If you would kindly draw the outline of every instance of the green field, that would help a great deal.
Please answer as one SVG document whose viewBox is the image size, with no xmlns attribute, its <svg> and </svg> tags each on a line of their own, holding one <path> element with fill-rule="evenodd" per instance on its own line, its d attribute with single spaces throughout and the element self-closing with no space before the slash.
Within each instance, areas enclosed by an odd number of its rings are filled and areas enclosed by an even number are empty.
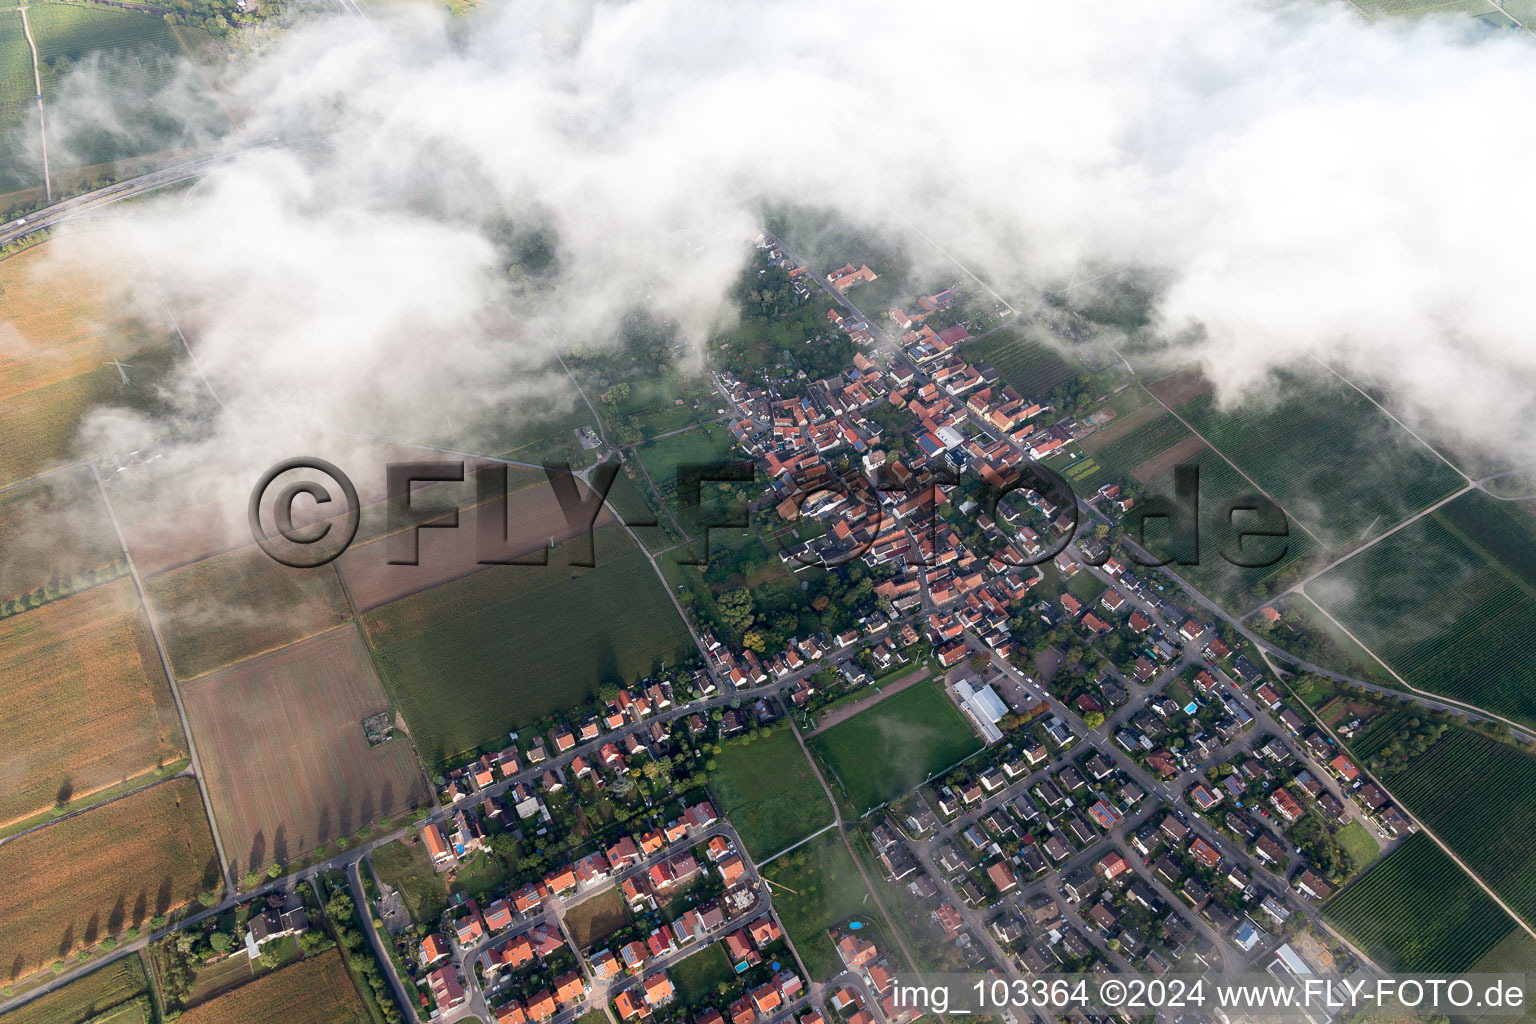
<svg viewBox="0 0 1536 1024">
<path fill-rule="evenodd" d="M 833 811 L 793 733 L 785 728 L 768 737 L 741 744 L 727 742 L 717 760 L 717 769 L 709 782 L 718 810 L 731 821 L 754 858 L 770 856 L 832 822 Z"/>
<path fill-rule="evenodd" d="M 441 876 L 435 872 L 430 858 L 422 842 L 418 838 L 409 840 L 402 839 L 377 848 L 371 856 L 374 873 L 380 882 L 398 890 L 407 911 L 415 922 L 430 927 L 448 907 L 447 891 Z"/>
<path fill-rule="evenodd" d="M 1467 970 L 1515 929 L 1515 923 L 1423 833 L 1416 833 L 1404 841 L 1389 857 L 1339 893 L 1323 909 L 1324 918 L 1390 972 L 1451 973 Z"/>
<path fill-rule="evenodd" d="M 1536 520 L 1522 504 L 1500 501 L 1480 492 L 1470 492 L 1337 567 L 1308 587 L 1310 595 L 1409 682 L 1529 723 L 1536 723 Z"/>
<path fill-rule="evenodd" d="M 810 739 L 810 746 L 833 773 L 848 805 L 859 815 L 909 791 L 924 781 L 980 749 L 982 745 L 962 715 L 936 682 L 924 682 L 911 686 Z"/>
<path fill-rule="evenodd" d="M 1530 839 L 1536 835 L 1536 758 L 1468 730 L 1452 729 L 1426 752 L 1411 761 L 1404 770 L 1383 776 L 1386 786 L 1518 913 L 1528 920 L 1536 919 L 1536 859 L 1530 855 Z"/>
<path fill-rule="evenodd" d="M 148 981 L 140 955 L 131 955 L 118 960 L 70 983 L 60 990 L 43 996 L 4 1016 L 5 1024 L 83 1024 L 115 1007 L 122 1007 L 121 1024 L 134 1020 L 132 1013 L 139 1011 L 139 1005 L 134 1001 L 148 993 Z M 113 1017 L 113 1024 L 119 1024 L 119 1017 Z"/>
<path fill-rule="evenodd" d="M 1273 563 L 1252 568 L 1235 565 L 1220 553 L 1230 534 L 1225 508 L 1228 502 L 1258 493 L 1215 451 L 1204 447 L 1187 461 L 1199 468 L 1200 564 L 1171 567 L 1197 589 L 1229 611 L 1240 615 L 1299 577 L 1318 549 L 1310 537 L 1294 522 L 1289 522 L 1286 539 L 1251 538 L 1244 542 L 1241 560 Z M 1173 497 L 1176 487 L 1172 468 L 1148 484 L 1148 490 Z M 1240 530 L 1247 520 L 1240 514 L 1230 523 Z M 1162 525 L 1154 523 L 1148 537 L 1157 538 Z"/>
<path fill-rule="evenodd" d="M 40 153 L 38 148 L 39 122 L 34 96 L 36 92 L 31 51 L 24 35 L 20 12 L 0 7 L 0 130 L 7 142 L 0 150 L 0 194 L 42 186 L 43 178 Z"/>
<path fill-rule="evenodd" d="M 1121 437 L 1116 437 L 1099 447 L 1091 443 L 1084 447 L 1091 449 L 1091 458 L 1103 471 L 1103 479 L 1095 479 L 1095 486 L 1113 481 L 1129 482 L 1131 472 L 1143 463 L 1191 437 L 1191 433 L 1172 415 L 1165 412 Z M 1106 434 L 1114 428 L 1112 423 L 1106 430 Z"/>
<path fill-rule="evenodd" d="M 1306 378 L 1287 374 L 1276 381 L 1261 399 L 1224 410 L 1218 407 L 1215 393 L 1207 393 L 1180 405 L 1176 411 L 1198 432 L 1333 549 L 1343 550 L 1380 533 L 1452 491 L 1463 482 L 1457 473 L 1353 387 L 1331 375 Z"/>
<path fill-rule="evenodd" d="M 726 955 L 722 943 L 714 942 L 667 969 L 667 974 L 677 989 L 679 1000 L 686 1006 L 703 1006 L 718 1000 L 717 986 L 723 982 L 734 985 L 736 981 L 736 974 Z"/>
<path fill-rule="evenodd" d="M 688 632 L 642 552 L 616 524 L 595 533 L 596 568 L 569 567 L 570 543 L 551 551 L 548 566 L 497 566 L 385 605 L 362 616 L 362 624 L 387 691 L 406 719 L 418 751 L 429 765 L 443 764 L 482 746 L 501 745 L 508 731 L 585 702 L 606 682 L 631 682 L 652 672 L 659 663 L 674 664 L 696 652 Z"/>
<path fill-rule="evenodd" d="M 833 832 L 818 838 L 763 869 L 764 876 L 777 884 L 772 889 L 774 907 L 814 981 L 825 981 L 845 969 L 827 930 L 856 918 L 879 926 L 882 920 L 857 867 L 838 834 Z"/>
<path fill-rule="evenodd" d="M 995 368 L 1006 383 L 1011 386 L 1024 398 L 1036 400 L 1046 397 L 1053 389 L 1075 377 L 1080 371 L 1049 343 L 1029 338 L 1025 325 L 1010 325 L 997 330 L 983 338 L 966 344 L 958 350 L 967 363 L 985 362 Z"/>
<path fill-rule="evenodd" d="M 1380 854 L 1380 845 L 1359 821 L 1351 821 L 1338 831 L 1336 838 L 1339 845 L 1350 855 L 1355 871 L 1365 870 Z"/>
</svg>

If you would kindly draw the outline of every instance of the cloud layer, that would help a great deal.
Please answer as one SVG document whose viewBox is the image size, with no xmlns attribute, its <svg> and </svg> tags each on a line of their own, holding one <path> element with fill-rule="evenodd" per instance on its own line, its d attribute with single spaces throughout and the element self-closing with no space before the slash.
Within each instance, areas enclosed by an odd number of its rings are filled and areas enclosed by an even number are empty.
<svg viewBox="0 0 1536 1024">
<path fill-rule="evenodd" d="M 292 33 L 225 83 L 227 106 L 244 113 L 231 150 L 275 137 L 321 139 L 298 150 L 250 149 L 226 161 L 191 193 L 152 201 L 131 213 L 132 231 L 81 237 L 69 256 L 147 268 L 174 308 L 195 321 L 199 376 L 183 389 L 190 406 L 220 395 L 204 454 L 272 437 L 272 408 L 321 410 L 333 421 L 394 437 L 435 436 L 448 405 L 466 418 L 516 416 L 521 405 L 559 396 L 553 346 L 607 343 L 624 312 L 639 307 L 673 324 L 694 347 L 733 315 L 725 295 L 746 259 L 758 203 L 804 203 L 887 229 L 911 223 L 1019 303 L 1087 268 L 1139 266 L 1158 274 L 1157 331 L 1180 357 L 1199 360 L 1227 398 L 1261 392 L 1272 369 L 1319 359 L 1389 393 L 1400 410 L 1443 435 L 1522 459 L 1535 458 L 1536 292 L 1523 280 L 1536 218 L 1519 174 L 1536 162 L 1536 127 L 1526 110 L 1536 82 L 1530 37 L 1487 34 L 1469 20 L 1366 24 L 1348 6 L 1189 0 L 1099 8 L 984 2 L 941 8 L 914 2 L 721 4 L 700 0 L 643 0 L 621 4 L 533 0 L 451 21 L 430 10 L 322 22 Z M 550 272 L 508 276 L 501 236 L 535 230 L 559 239 Z"/>
</svg>

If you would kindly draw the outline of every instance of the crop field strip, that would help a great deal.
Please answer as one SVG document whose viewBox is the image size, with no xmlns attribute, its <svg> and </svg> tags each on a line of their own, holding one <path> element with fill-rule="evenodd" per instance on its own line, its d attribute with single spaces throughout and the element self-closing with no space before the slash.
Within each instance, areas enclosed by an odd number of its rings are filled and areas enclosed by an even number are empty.
<svg viewBox="0 0 1536 1024">
<path fill-rule="evenodd" d="M 1092 458 L 1106 473 L 1106 483 L 1110 480 L 1129 481 L 1131 471 L 1145 462 L 1193 436 L 1173 415 L 1165 412 L 1154 417 L 1139 428 L 1092 451 Z"/>
<path fill-rule="evenodd" d="M 1530 853 L 1531 836 L 1536 836 L 1536 758 L 1468 730 L 1452 729 L 1425 753 L 1412 760 L 1405 770 L 1382 777 L 1387 787 L 1527 922 L 1536 921 L 1536 860 Z"/>
<path fill-rule="evenodd" d="M 1536 521 L 1518 506 L 1475 491 L 1465 494 L 1310 583 L 1308 594 L 1410 683 L 1528 723 L 1536 722 L 1536 527 Z"/>
<path fill-rule="evenodd" d="M 283 968 L 182 1013 L 179 1020 L 188 1024 L 369 1024 L 369 1014 L 338 951 L 330 951 Z"/>
<path fill-rule="evenodd" d="M 1325 919 L 1390 972 L 1457 973 L 1468 969 L 1517 928 L 1515 923 L 1427 836 L 1419 832 L 1405 839 L 1393 853 L 1326 903 L 1322 912 Z"/>
<path fill-rule="evenodd" d="M 1373 717 L 1363 731 L 1348 743 L 1351 750 L 1361 761 L 1368 761 L 1389 744 L 1395 737 L 1400 727 L 1407 723 L 1411 716 L 1407 711 L 1400 709 L 1391 709 Z"/>
<path fill-rule="evenodd" d="M 1351 386 L 1332 375 L 1302 378 L 1290 374 L 1277 383 L 1269 408 L 1257 409 L 1250 404 L 1226 412 L 1218 408 L 1212 392 L 1192 399 L 1175 408 L 1180 417 L 1331 547 L 1342 550 L 1379 533 L 1456 490 L 1463 482 L 1459 474 Z"/>
<path fill-rule="evenodd" d="M 0 889 L 0 920 L 7 922 L 0 934 L 0 962 L 13 977 L 27 974 L 133 925 L 188 904 L 197 893 L 219 883 L 220 873 L 196 781 L 182 777 L 64 820 L 0 846 L 0 877 L 7 881 Z"/>
<path fill-rule="evenodd" d="M 84 1024 L 113 1009 L 147 995 L 149 981 L 140 956 L 133 955 L 103 966 L 56 991 L 42 996 L 9 1013 L 3 1018 L 6 1024 Z"/>
</svg>

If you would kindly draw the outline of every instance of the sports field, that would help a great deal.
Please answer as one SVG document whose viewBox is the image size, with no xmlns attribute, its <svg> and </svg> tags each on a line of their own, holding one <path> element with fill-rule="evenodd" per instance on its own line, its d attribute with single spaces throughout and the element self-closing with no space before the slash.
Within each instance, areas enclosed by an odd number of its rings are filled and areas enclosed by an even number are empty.
<svg viewBox="0 0 1536 1024">
<path fill-rule="evenodd" d="M 1422 973 L 1453 973 L 1467 970 L 1516 928 L 1514 922 L 1423 833 L 1411 835 L 1381 863 L 1331 899 L 1323 908 L 1323 917 L 1388 971 Z"/>
<path fill-rule="evenodd" d="M 1222 410 L 1212 392 L 1179 404 L 1177 414 L 1333 549 L 1344 550 L 1382 532 L 1462 485 L 1462 479 L 1448 465 L 1354 388 L 1330 374 L 1306 377 L 1282 375 L 1263 396 Z"/>
<path fill-rule="evenodd" d="M 185 685 L 182 690 L 226 852 L 236 873 L 262 869 L 270 862 L 289 863 L 362 826 L 426 802 L 430 797 L 407 737 L 401 734 L 370 748 L 360 722 L 390 706 L 355 627 L 348 625 Z"/>
<path fill-rule="evenodd" d="M 792 732 L 785 728 L 768 737 L 745 743 L 726 743 L 717 759 L 717 769 L 710 780 L 710 791 L 720 812 L 732 822 L 754 859 L 772 855 L 833 821 L 833 810 Z"/>
<path fill-rule="evenodd" d="M 903 794 L 981 748 L 982 744 L 957 708 L 935 682 L 926 681 L 907 688 L 863 712 L 811 738 L 810 746 L 831 770 L 846 801 L 857 815 Z"/>
<path fill-rule="evenodd" d="M 331 951 L 278 970 L 215 999 L 185 1011 L 178 1019 L 186 1024 L 369 1024 L 369 1014 L 338 951 Z"/>
<path fill-rule="evenodd" d="M 0 620 L 0 677 L 6 684 L 6 712 L 0 730 L 0 827 L 130 780 L 184 757 L 187 751 L 172 696 L 132 582 L 125 578 Z"/>
<path fill-rule="evenodd" d="M 24 975 L 159 914 L 187 904 L 200 892 L 219 885 L 220 874 L 195 780 L 178 778 L 0 844 L 0 917 L 7 925 L 0 933 L 0 962 L 11 976 Z"/>
<path fill-rule="evenodd" d="M 1383 783 L 1517 912 L 1528 919 L 1536 919 L 1536 859 L 1530 855 L 1530 837 L 1536 834 L 1536 758 L 1468 730 L 1452 729 L 1428 750 L 1408 763 L 1404 770 L 1384 775 Z"/>
<path fill-rule="evenodd" d="M 344 596 L 333 568 L 299 569 L 283 566 L 252 545 L 168 571 L 144 581 L 177 680 L 187 680 L 334 628 L 349 619 Z"/>
<path fill-rule="evenodd" d="M 1521 503 L 1500 501 L 1481 492 L 1472 492 L 1449 503 L 1326 574 L 1308 587 L 1308 594 L 1412 684 L 1481 706 L 1527 723 L 1536 723 L 1536 520 Z"/>
<path fill-rule="evenodd" d="M 418 751 L 429 766 L 444 763 L 483 745 L 501 745 L 508 731 L 582 703 L 607 682 L 630 682 L 651 672 L 658 662 L 673 664 L 697 649 L 648 562 L 618 525 L 596 531 L 596 568 L 568 566 L 571 544 L 551 552 L 548 567 L 500 566 L 382 606 L 361 616 L 365 634 L 394 705 L 404 713 Z"/>
<path fill-rule="evenodd" d="M 120 959 L 98 969 L 56 991 L 40 997 L 9 1013 L 4 1018 L 7 1024 L 84 1024 L 105 1014 L 114 1007 L 124 1007 L 124 1024 L 133 1018 L 127 1014 L 138 1006 L 132 1004 L 141 997 L 147 997 L 148 979 L 139 954 Z M 116 1018 L 110 1018 L 113 1024 L 121 1024 Z"/>
</svg>

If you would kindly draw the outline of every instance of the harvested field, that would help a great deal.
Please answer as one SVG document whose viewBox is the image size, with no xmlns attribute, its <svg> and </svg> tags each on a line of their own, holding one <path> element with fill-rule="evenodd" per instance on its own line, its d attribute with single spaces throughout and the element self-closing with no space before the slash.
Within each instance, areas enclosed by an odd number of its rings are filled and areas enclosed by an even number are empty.
<svg viewBox="0 0 1536 1024">
<path fill-rule="evenodd" d="M 0 934 L 0 961 L 10 978 L 25 975 L 152 917 L 187 904 L 201 891 L 219 885 L 220 873 L 195 779 L 178 778 L 0 845 L 0 875 L 7 883 L 0 891 L 0 920 L 7 922 Z"/>
<path fill-rule="evenodd" d="M 143 323 L 120 312 L 127 306 L 123 293 L 98 281 L 82 280 L 78 273 L 54 271 L 48 261 L 51 248 L 43 243 L 0 262 L 0 436 L 7 440 L 0 448 L 0 486 L 25 479 L 79 455 L 75 449 L 80 419 L 90 407 L 108 401 L 136 404 L 152 401 L 149 390 L 169 352 L 164 325 Z M 103 364 L 109 359 L 119 359 L 134 366 L 127 386 L 115 368 Z"/>
<path fill-rule="evenodd" d="M 369 1024 L 369 1014 L 357 991 L 339 952 L 331 951 L 284 968 L 183 1013 L 178 1019 L 186 1024 Z"/>
<path fill-rule="evenodd" d="M 279 564 L 253 545 L 194 563 L 146 580 L 145 585 L 176 677 L 183 681 L 288 645 L 340 625 L 350 619 L 334 568 L 296 569 Z"/>
<path fill-rule="evenodd" d="M 391 603 L 361 616 L 361 623 L 388 692 L 408 722 L 418 751 L 430 767 L 485 745 L 503 744 L 507 731 L 584 702 L 606 681 L 629 682 L 650 673 L 659 662 L 674 664 L 697 649 L 646 558 L 618 525 L 596 531 L 596 568 L 568 566 L 572 548 L 584 548 L 584 542 L 568 543 L 550 554 L 548 566 L 499 566 Z"/>
<path fill-rule="evenodd" d="M 1187 438 L 1161 454 L 1141 464 L 1131 471 L 1132 478 L 1138 483 L 1147 484 L 1181 464 L 1188 462 L 1207 447 L 1202 439 L 1194 436 Z"/>
<path fill-rule="evenodd" d="M 480 519 L 497 511 L 493 505 L 471 505 L 466 501 L 456 529 L 427 529 L 418 533 L 418 565 L 389 565 L 390 538 L 385 534 L 361 544 L 356 543 L 336 562 L 353 603 L 360 612 L 491 567 L 478 563 Z M 507 504 L 507 545 L 491 556 L 497 558 L 536 558 L 541 548 L 563 542 L 584 531 L 570 528 L 546 475 L 541 471 L 509 468 Z M 593 529 L 615 521 L 606 508 L 601 508 Z M 589 500 L 592 492 L 578 482 L 583 500 Z M 462 486 L 465 496 L 474 493 L 469 482 Z M 453 498 L 445 495 L 438 503 L 449 504 Z"/>
<path fill-rule="evenodd" d="M 376 747 L 369 746 L 360 721 L 390 706 L 354 626 L 348 625 L 198 680 L 182 689 L 187 712 L 199 741 L 204 773 L 227 854 L 239 873 L 298 859 L 327 843 L 381 817 L 391 816 L 428 800 L 428 792 L 407 737 L 400 734 Z"/>
<path fill-rule="evenodd" d="M 1170 374 L 1145 389 L 1156 398 L 1173 408 L 1213 390 L 1214 386 L 1204 375 L 1200 367 L 1193 367 Z"/>
<path fill-rule="evenodd" d="M 103 362 L 116 358 L 126 361 L 135 351 L 161 341 L 169 324 L 145 324 L 121 311 L 130 307 L 127 289 L 86 277 L 77 269 L 51 261 L 52 251 L 46 243 L 25 250 L 0 262 L 0 405 L 25 392 L 103 369 Z M 105 376 L 120 380 L 115 370 L 107 366 Z"/>
<path fill-rule="evenodd" d="M 4 727 L 0 735 L 0 827 L 147 773 L 186 754 L 186 748 L 173 699 L 131 580 L 125 578 L 0 620 L 0 675 L 6 682 Z"/>
</svg>

